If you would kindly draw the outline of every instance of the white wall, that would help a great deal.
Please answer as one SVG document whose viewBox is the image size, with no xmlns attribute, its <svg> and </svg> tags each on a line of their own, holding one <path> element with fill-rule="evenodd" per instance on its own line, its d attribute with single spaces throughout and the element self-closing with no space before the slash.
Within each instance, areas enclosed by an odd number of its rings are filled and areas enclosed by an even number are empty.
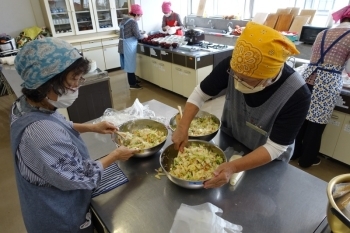
<svg viewBox="0 0 350 233">
<path fill-rule="evenodd" d="M 39 0 L 1 0 L 0 7 L 0 33 L 6 33 L 11 36 L 14 37 L 18 36 L 21 31 L 25 28 L 35 26 L 41 27 L 44 26 L 43 15 L 39 4 Z"/>
</svg>

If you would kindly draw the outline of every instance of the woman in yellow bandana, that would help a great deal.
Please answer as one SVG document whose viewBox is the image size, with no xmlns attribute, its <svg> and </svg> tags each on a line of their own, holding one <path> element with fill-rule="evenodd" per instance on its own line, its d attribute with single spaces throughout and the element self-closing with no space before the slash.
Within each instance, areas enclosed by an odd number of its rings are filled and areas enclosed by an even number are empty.
<svg viewBox="0 0 350 233">
<path fill-rule="evenodd" d="M 295 138 L 306 116 L 310 104 L 311 94 L 301 76 L 285 63 L 288 57 L 299 53 L 292 42 L 287 38 L 275 30 L 260 24 L 249 22 L 236 44 L 232 56 L 225 59 L 214 68 L 211 74 L 204 79 L 194 90 L 188 99 L 185 107 L 183 116 L 172 138 L 176 148 L 182 151 L 188 139 L 188 130 L 190 123 L 205 101 L 219 93 L 226 88 L 226 98 L 222 116 L 222 122 L 221 131 L 233 137 L 253 151 L 239 159 L 220 165 L 214 173 L 214 177 L 204 184 L 205 189 L 219 187 L 227 183 L 232 174 L 258 167 L 276 159 L 288 162 L 292 156 Z"/>
</svg>

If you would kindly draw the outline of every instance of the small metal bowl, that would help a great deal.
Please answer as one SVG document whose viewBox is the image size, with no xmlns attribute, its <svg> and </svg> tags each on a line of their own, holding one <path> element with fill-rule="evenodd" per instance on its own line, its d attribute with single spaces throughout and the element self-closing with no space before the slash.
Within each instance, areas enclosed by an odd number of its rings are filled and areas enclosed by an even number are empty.
<svg viewBox="0 0 350 233">
<path fill-rule="evenodd" d="M 206 116 L 212 117 L 213 121 L 217 123 L 219 125 L 217 130 L 216 131 L 206 135 L 196 136 L 190 136 L 189 134 L 189 139 L 195 139 L 209 141 L 213 139 L 216 135 L 221 126 L 221 122 L 219 118 L 214 115 L 209 113 L 205 111 L 200 111 L 196 114 L 195 118 L 208 117 Z M 173 133 L 176 129 L 177 125 L 176 120 L 176 116 L 180 113 L 177 113 L 171 118 L 169 123 L 169 127 Z"/>
<path fill-rule="evenodd" d="M 182 187 L 190 189 L 198 189 L 203 188 L 203 182 L 207 181 L 205 180 L 197 180 L 199 181 L 187 180 L 181 179 L 174 176 L 169 173 L 171 165 L 173 164 L 174 158 L 176 158 L 178 154 L 178 151 L 174 149 L 174 144 L 171 144 L 163 151 L 160 157 L 160 164 L 167 176 L 172 182 Z M 198 145 L 202 145 L 216 153 L 222 157 L 224 162 L 227 162 L 227 159 L 223 151 L 218 147 L 208 142 L 200 140 L 189 140 L 186 146 L 187 147 L 193 145 L 193 144 Z"/>
<path fill-rule="evenodd" d="M 122 132 L 131 132 L 135 130 L 138 130 L 143 129 L 147 127 L 151 127 L 158 130 L 162 132 L 166 135 L 165 140 L 162 141 L 162 142 L 155 146 L 150 148 L 141 150 L 139 153 L 135 153 L 133 157 L 147 157 L 152 155 L 156 153 L 161 150 L 165 143 L 167 139 L 168 135 L 168 131 L 167 127 L 163 124 L 157 121 L 149 119 L 135 119 L 137 120 L 133 120 L 126 122 L 119 126 L 119 131 Z M 121 144 L 120 136 L 116 134 L 115 135 L 115 141 Z"/>
</svg>

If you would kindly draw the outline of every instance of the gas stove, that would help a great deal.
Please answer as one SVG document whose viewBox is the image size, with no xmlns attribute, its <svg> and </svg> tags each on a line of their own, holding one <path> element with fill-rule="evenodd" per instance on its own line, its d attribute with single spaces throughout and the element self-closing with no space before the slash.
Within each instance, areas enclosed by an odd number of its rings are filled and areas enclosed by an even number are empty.
<svg viewBox="0 0 350 233">
<path fill-rule="evenodd" d="M 209 42 L 203 41 L 198 44 L 192 45 L 184 45 L 179 47 L 180 50 L 191 51 L 191 52 L 198 51 L 207 51 L 212 52 L 220 50 L 223 50 L 228 48 L 228 46 L 223 44 L 217 44 Z"/>
<path fill-rule="evenodd" d="M 217 44 L 205 41 L 200 42 L 198 45 L 200 48 L 211 49 L 215 49 L 220 50 L 229 48 L 227 47 L 229 46 L 222 44 Z"/>
</svg>

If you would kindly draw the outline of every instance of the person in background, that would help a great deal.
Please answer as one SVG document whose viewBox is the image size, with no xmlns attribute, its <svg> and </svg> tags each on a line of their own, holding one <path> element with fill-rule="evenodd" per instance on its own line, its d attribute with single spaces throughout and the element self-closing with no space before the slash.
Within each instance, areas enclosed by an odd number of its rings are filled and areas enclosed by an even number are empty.
<svg viewBox="0 0 350 233">
<path fill-rule="evenodd" d="M 280 33 L 269 27 L 249 21 L 245 29 L 237 40 L 232 56 L 228 57 L 219 63 L 213 70 L 192 92 L 186 103 L 182 117 L 172 137 L 175 148 L 182 151 L 188 140 L 188 130 L 191 122 L 206 100 L 219 93 L 227 87 L 225 102 L 222 117 L 221 131 L 236 139 L 252 151 L 241 158 L 222 164 L 215 170 L 213 178 L 204 183 L 204 188 L 220 187 L 228 182 L 232 174 L 258 167 L 277 159 L 288 162 L 292 156 L 295 138 L 306 116 L 309 107 L 311 94 L 301 76 L 285 63 L 288 57 L 299 53 L 294 44 L 287 38 Z"/>
<path fill-rule="evenodd" d="M 176 27 L 176 35 L 183 35 L 183 31 L 182 30 L 184 26 L 180 18 L 179 14 L 176 13 L 172 11 L 171 6 L 171 2 L 163 2 L 162 7 L 162 11 L 164 14 L 162 23 L 162 27 L 163 31 L 167 31 L 172 27 Z"/>
<path fill-rule="evenodd" d="M 92 190 L 98 187 L 105 169 L 115 161 L 129 159 L 136 151 L 121 146 L 99 160 L 95 161 L 90 158 L 87 148 L 79 133 L 92 132 L 110 134 L 118 130 L 112 123 L 102 122 L 94 124 L 79 124 L 68 121 L 57 112 L 57 108 L 68 108 L 78 96 L 79 88 L 84 81 L 83 75 L 89 71 L 89 61 L 82 57 L 77 50 L 68 43 L 58 38 L 47 37 L 29 42 L 19 51 L 15 59 L 15 68 L 23 80 L 22 89 L 23 95 L 16 100 L 12 106 L 10 131 L 11 135 L 11 145 L 15 167 L 15 173 L 23 219 L 28 233 L 67 232 L 93 232 L 89 209 L 91 198 Z"/>
<path fill-rule="evenodd" d="M 129 17 L 124 18 L 119 25 L 120 29 L 120 41 L 118 47 L 118 51 L 120 55 L 121 68 L 127 72 L 128 82 L 131 89 L 142 89 L 142 87 L 137 79 L 135 74 L 136 68 L 136 58 L 138 39 L 147 38 L 147 34 L 142 34 L 140 33 L 137 21 L 139 21 L 143 14 L 143 12 L 140 5 L 136 4 L 131 4 L 131 10 L 129 13 Z"/>
<path fill-rule="evenodd" d="M 341 22 L 337 27 L 322 31 L 317 36 L 312 48 L 312 52 L 309 65 L 303 73 L 303 77 L 306 81 L 308 87 L 312 93 L 311 104 L 305 121 L 296 139 L 295 150 L 292 159 L 294 160 L 298 159 L 299 166 L 305 168 L 320 164 L 321 160 L 318 157 L 323 132 L 330 118 L 343 85 L 342 72 L 346 62 L 350 56 L 350 5 L 332 14 L 333 18 L 335 22 Z M 347 74 L 350 70 L 347 67 Z"/>
</svg>

